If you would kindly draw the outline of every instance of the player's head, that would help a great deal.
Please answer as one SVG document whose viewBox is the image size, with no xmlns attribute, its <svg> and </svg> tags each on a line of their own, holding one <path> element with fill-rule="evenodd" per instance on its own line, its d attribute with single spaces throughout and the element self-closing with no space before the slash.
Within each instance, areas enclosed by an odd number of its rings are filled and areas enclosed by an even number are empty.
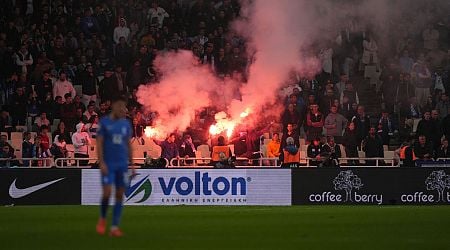
<svg viewBox="0 0 450 250">
<path fill-rule="evenodd" d="M 119 96 L 112 101 L 111 106 L 112 110 L 111 111 L 112 115 L 117 118 L 125 118 L 127 114 L 127 99 L 123 96 Z"/>
</svg>

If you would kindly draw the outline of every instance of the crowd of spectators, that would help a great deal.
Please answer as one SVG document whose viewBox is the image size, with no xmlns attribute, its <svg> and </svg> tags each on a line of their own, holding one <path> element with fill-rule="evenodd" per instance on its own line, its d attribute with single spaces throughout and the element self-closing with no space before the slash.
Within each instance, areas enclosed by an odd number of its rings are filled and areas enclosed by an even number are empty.
<svg viewBox="0 0 450 250">
<path fill-rule="evenodd" d="M 208 65 L 222 78 L 231 77 L 245 82 L 250 59 L 246 55 L 246 41 L 230 30 L 230 23 L 239 15 L 240 7 L 237 0 L 154 1 L 140 0 L 117 1 L 113 0 L 81 0 L 77 1 L 45 0 L 6 0 L 0 11 L 0 100 L 2 107 L 0 118 L 0 132 L 11 132 L 26 124 L 39 134 L 31 143 L 29 134 L 24 135 L 24 157 L 56 153 L 64 155 L 65 144 L 74 144 L 77 156 L 84 157 L 89 138 L 95 138 L 99 118 L 108 114 L 111 99 L 118 95 L 129 95 L 129 117 L 132 122 L 134 139 L 139 144 L 146 143 L 142 136 L 145 126 L 150 125 L 155 114 L 143 111 L 135 96 L 138 85 L 157 82 L 160 77 L 153 67 L 153 61 L 157 54 L 180 49 L 191 50 L 201 63 Z M 431 145 L 428 154 L 416 153 L 417 157 L 438 157 L 450 134 L 449 68 L 450 64 L 449 39 L 449 20 L 436 20 L 431 18 L 419 28 L 409 31 L 402 28 L 406 24 L 399 24 L 387 32 L 402 34 L 402 40 L 380 42 L 382 35 L 367 27 L 360 27 L 356 18 L 336 34 L 336 39 L 312 50 L 322 62 L 322 71 L 313 79 L 303 79 L 294 75 L 290 82 L 294 84 L 285 100 L 279 99 L 285 109 L 278 121 L 282 129 L 271 129 L 274 142 L 269 145 L 269 156 L 284 158 L 281 152 L 288 146 L 300 147 L 298 138 L 306 138 L 306 143 L 311 145 L 307 157 L 316 158 L 325 144 L 331 153 L 335 143 L 344 145 L 347 157 L 358 157 L 358 151 L 363 150 L 369 157 L 383 157 L 383 145 L 392 145 L 392 138 L 399 138 L 400 142 L 414 134 L 419 143 L 424 140 Z M 187 155 L 192 156 L 196 146 L 206 143 L 209 126 L 213 120 L 213 108 L 201 112 L 185 136 L 180 141 L 176 130 L 166 141 L 156 143 L 163 146 L 163 153 L 169 158 Z M 240 155 L 247 156 L 260 150 L 260 130 L 244 132 L 233 140 Z M 368 116 L 363 98 L 372 98 L 361 94 L 362 90 L 371 85 L 384 99 Z M 1 157 L 12 155 L 6 149 L 7 140 L 1 140 Z M 289 137 L 295 138 L 293 144 L 285 145 Z M 78 142 L 80 132 L 83 138 Z M 179 147 L 173 147 L 177 140 Z"/>
</svg>

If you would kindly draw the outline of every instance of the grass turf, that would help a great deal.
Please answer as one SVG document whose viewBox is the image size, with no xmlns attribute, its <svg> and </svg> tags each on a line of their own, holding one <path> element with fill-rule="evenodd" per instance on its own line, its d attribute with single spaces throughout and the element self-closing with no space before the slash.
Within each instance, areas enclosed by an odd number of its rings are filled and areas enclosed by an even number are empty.
<svg viewBox="0 0 450 250">
<path fill-rule="evenodd" d="M 95 233 L 95 226 L 99 207 L 89 206 L 22 206 L 20 207 L 0 207 L 0 249 L 179 249 L 450 249 L 450 206 L 333 206 L 252 207 L 196 207 L 188 206 L 166 207 L 125 207 L 121 226 L 126 235 L 122 238 L 111 238 L 107 236 L 100 236 Z"/>
</svg>

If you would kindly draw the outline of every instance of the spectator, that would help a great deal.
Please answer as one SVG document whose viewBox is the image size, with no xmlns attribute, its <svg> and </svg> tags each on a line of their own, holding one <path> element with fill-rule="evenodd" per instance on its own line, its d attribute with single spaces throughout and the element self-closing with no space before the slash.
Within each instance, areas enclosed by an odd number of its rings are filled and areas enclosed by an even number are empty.
<svg viewBox="0 0 450 250">
<path fill-rule="evenodd" d="M 104 116 L 108 115 L 109 111 L 108 111 L 106 102 L 103 102 L 103 100 L 100 104 L 99 109 L 97 113 L 100 118 Z"/>
<path fill-rule="evenodd" d="M 333 105 L 330 110 L 331 111 L 327 116 L 325 119 L 324 126 L 326 129 L 326 135 L 329 136 L 333 136 L 333 142 L 335 139 L 338 143 L 342 143 L 342 138 L 343 132 L 345 128 L 347 125 L 348 120 L 342 115 L 337 112 L 338 109 L 337 106 Z"/>
<path fill-rule="evenodd" d="M 300 118 L 300 113 L 295 109 L 294 104 L 290 103 L 287 108 L 284 112 L 282 116 L 282 123 L 284 128 L 287 128 L 287 125 L 290 124 L 292 125 L 294 131 L 299 132 L 300 126 L 299 128 L 301 116 Z M 288 132 L 285 129 L 284 133 Z"/>
<path fill-rule="evenodd" d="M 423 105 L 426 103 L 426 99 L 430 94 L 430 90 L 432 82 L 431 79 L 431 74 L 425 62 L 425 58 L 423 53 L 421 53 L 418 58 L 416 63 L 413 65 L 412 70 L 413 81 L 415 88 L 415 95 L 417 99 L 419 105 Z"/>
<path fill-rule="evenodd" d="M 358 152 L 358 147 L 361 143 L 358 143 L 358 137 L 357 132 L 355 128 L 355 124 L 352 122 L 350 122 L 344 133 L 343 144 L 344 145 L 347 158 L 357 158 L 359 157 Z M 349 160 L 348 164 L 353 165 L 358 165 L 360 161 L 356 160 Z"/>
<path fill-rule="evenodd" d="M 133 65 L 127 74 L 126 79 L 126 84 L 128 87 L 130 91 L 137 89 L 141 84 L 145 83 L 145 79 L 144 81 L 145 75 L 145 70 L 143 66 L 142 68 L 141 61 L 136 59 Z"/>
<path fill-rule="evenodd" d="M 343 90 L 340 96 L 340 103 L 344 103 L 344 99 L 346 98 L 348 99 L 347 103 L 355 103 L 359 104 L 359 97 L 357 91 L 353 88 L 353 84 L 349 82 L 347 82 L 345 86 L 345 90 Z"/>
<path fill-rule="evenodd" d="M 48 127 L 50 126 L 50 122 L 47 118 L 47 113 L 44 111 L 40 113 L 40 116 L 35 119 L 35 122 L 34 122 L 38 130 L 40 129 L 42 125 L 46 125 Z"/>
<path fill-rule="evenodd" d="M 274 133 L 272 136 L 272 140 L 268 143 L 267 148 L 267 157 L 270 158 L 278 158 L 280 155 L 280 148 L 281 144 L 280 143 L 279 135 L 278 133 Z"/>
<path fill-rule="evenodd" d="M 70 93 L 68 93 L 64 95 L 65 101 L 61 108 L 61 117 L 64 122 L 67 126 L 68 129 L 72 131 L 76 123 L 75 124 L 76 118 L 76 112 L 77 110 L 75 106 L 72 101 L 72 97 Z"/>
<path fill-rule="evenodd" d="M 357 135 L 358 141 L 357 140 L 358 146 L 361 145 L 362 140 L 367 137 L 370 127 L 370 118 L 365 114 L 365 110 L 364 106 L 360 105 L 358 105 L 357 110 L 357 114 L 353 117 L 351 121 L 354 123 Z"/>
<path fill-rule="evenodd" d="M 82 19 L 80 25 L 81 23 L 81 28 L 84 34 L 87 38 L 92 38 L 92 35 L 99 32 L 100 30 L 99 24 L 94 16 L 92 16 L 92 13 L 90 8 L 86 8 L 85 13 L 84 11 L 85 16 Z"/>
<path fill-rule="evenodd" d="M 314 138 L 307 148 L 307 157 L 310 158 L 309 163 L 310 166 L 319 166 L 322 164 L 323 160 L 321 156 L 322 152 L 322 146 L 320 143 L 320 138 L 316 137 L 318 138 Z"/>
<path fill-rule="evenodd" d="M 389 145 L 389 142 L 391 137 L 394 133 L 395 129 L 395 125 L 393 121 L 389 116 L 389 113 L 385 110 L 383 110 L 382 113 L 381 117 L 378 123 L 378 130 L 377 132 L 380 138 L 382 139 L 383 145 Z"/>
<path fill-rule="evenodd" d="M 68 144 L 72 144 L 70 132 L 66 129 L 66 125 L 65 125 L 64 121 L 60 121 L 57 126 L 57 129 L 53 132 L 52 137 L 52 139 L 53 137 L 55 142 L 56 140 L 56 136 L 62 135 L 64 138 L 68 138 L 66 142 Z"/>
<path fill-rule="evenodd" d="M 317 104 L 313 104 L 309 106 L 311 107 L 311 109 L 308 113 L 306 118 L 307 132 L 307 140 L 310 141 L 321 136 L 323 131 L 324 119 L 323 115 L 319 112 L 319 108 Z"/>
<path fill-rule="evenodd" d="M 164 21 L 164 19 L 169 17 L 169 15 L 163 8 L 159 7 L 157 2 L 155 1 L 153 2 L 152 3 L 152 7 L 148 10 L 147 19 L 148 23 L 152 26 L 155 26 L 159 28 L 162 28 Z"/>
<path fill-rule="evenodd" d="M 86 110 L 86 106 L 82 103 L 81 99 L 82 98 L 78 95 L 73 98 L 73 102 L 72 102 L 76 109 L 80 109 L 84 112 Z M 88 102 L 92 104 L 95 105 L 95 102 L 92 101 Z"/>
<path fill-rule="evenodd" d="M 40 148 L 41 148 L 43 152 L 45 152 L 50 149 L 50 138 L 48 136 L 49 129 L 46 125 L 42 125 L 40 129 L 40 134 L 39 134 L 41 141 Z"/>
<path fill-rule="evenodd" d="M 376 130 L 375 127 L 370 127 L 369 133 L 368 136 L 364 139 L 362 148 L 365 153 L 365 157 L 368 158 L 383 158 L 384 156 L 384 151 L 382 141 L 380 137 L 376 134 Z M 374 160 L 367 160 L 365 161 L 367 166 L 374 166 L 376 165 Z"/>
<path fill-rule="evenodd" d="M 82 74 L 81 78 L 82 92 L 82 103 L 86 106 L 92 101 L 96 102 L 97 100 L 97 92 L 98 80 L 96 76 L 94 74 L 93 67 L 91 64 L 87 64 L 85 70 Z"/>
<path fill-rule="evenodd" d="M 439 31 L 435 29 L 432 25 L 429 25 L 422 33 L 424 48 L 430 50 L 436 49 L 438 47 L 439 39 Z"/>
<path fill-rule="evenodd" d="M 449 114 L 450 114 L 450 104 L 449 95 L 446 93 L 442 93 L 440 101 L 437 103 L 435 108 L 440 115 L 440 118 L 443 119 Z"/>
<path fill-rule="evenodd" d="M 18 87 L 15 94 L 11 97 L 11 99 L 10 106 L 14 108 L 14 112 L 11 112 L 12 124 L 13 126 L 17 126 L 17 125 L 21 126 L 25 125 L 27 113 L 27 97 L 26 97 L 24 92 L 24 88 L 20 87 Z"/>
<path fill-rule="evenodd" d="M 115 27 L 113 34 L 113 39 L 116 44 L 119 44 L 120 42 L 120 38 L 124 37 L 125 41 L 130 41 L 130 30 L 127 26 L 127 22 L 126 22 L 125 18 L 120 18 L 119 22 L 119 26 Z"/>
<path fill-rule="evenodd" d="M 144 127 L 141 123 L 137 117 L 134 117 L 132 121 L 132 128 L 133 136 L 132 134 L 133 141 L 138 141 L 138 143 L 143 145 L 145 142 L 143 139 L 144 131 Z"/>
<path fill-rule="evenodd" d="M 434 126 L 433 122 L 431 119 L 431 113 L 430 111 L 426 111 L 423 116 L 422 120 L 420 120 L 417 126 L 416 134 L 420 135 L 424 135 L 429 141 L 433 132 L 432 131 L 432 130 Z"/>
<path fill-rule="evenodd" d="M 9 116 L 9 112 L 7 111 L 5 106 L 3 106 L 0 115 L 0 132 L 6 132 L 8 127 L 11 125 L 11 120 Z"/>
<path fill-rule="evenodd" d="M 433 151 L 432 144 L 428 142 L 428 141 L 425 135 L 419 135 L 418 138 L 418 144 L 417 142 L 414 146 L 414 152 L 418 160 L 429 160 L 433 158 Z"/>
<path fill-rule="evenodd" d="M 328 167 L 338 167 L 339 165 L 339 157 L 340 159 L 342 155 L 341 152 L 340 145 L 336 143 L 334 137 L 332 136 L 328 136 L 327 139 L 327 144 L 323 145 L 322 149 L 324 153 L 326 152 L 324 161 L 323 166 Z"/>
<path fill-rule="evenodd" d="M 31 68 L 33 64 L 33 58 L 31 54 L 28 50 L 27 47 L 27 45 L 22 45 L 20 49 L 15 55 L 15 62 L 17 66 L 17 72 L 18 72 L 22 74 L 31 74 Z"/>
<path fill-rule="evenodd" d="M 175 142 L 176 137 L 174 133 L 173 133 L 169 135 L 169 137 L 165 140 L 163 141 L 153 140 L 157 145 L 161 146 L 162 151 L 161 156 L 161 158 L 167 159 L 169 162 L 173 159 L 179 159 L 179 152 L 177 144 Z"/>
<path fill-rule="evenodd" d="M 292 137 L 288 137 L 286 140 L 286 145 L 283 149 L 283 167 L 289 167 L 298 166 L 298 165 L 300 161 L 300 153 L 299 148 L 295 145 L 295 141 Z"/>
<path fill-rule="evenodd" d="M 23 137 L 24 139 L 22 145 L 22 158 L 34 158 L 36 149 L 35 151 L 34 144 L 30 141 L 31 139 L 31 133 L 29 132 L 24 132 Z M 28 160 L 24 160 L 23 162 L 23 166 L 27 167 L 30 166 L 30 161 Z"/>
<path fill-rule="evenodd" d="M 99 115 L 95 112 L 95 108 L 93 104 L 87 106 L 87 110 L 83 113 L 83 120 L 88 121 L 90 120 L 92 116 L 97 116 Z"/>
<path fill-rule="evenodd" d="M 214 146 L 212 150 L 211 156 L 212 160 L 212 165 L 217 168 L 223 168 L 232 167 L 231 159 L 232 155 L 231 150 L 225 143 L 225 139 L 222 135 L 218 137 L 218 142 L 217 146 Z"/>
<path fill-rule="evenodd" d="M 119 40 L 119 44 L 116 45 L 114 51 L 115 62 L 118 64 L 123 65 L 130 65 L 133 53 L 133 52 L 132 48 L 128 45 L 126 39 L 123 37 L 122 36 Z"/>
<path fill-rule="evenodd" d="M 7 145 L 3 145 L 1 148 L 0 155 L 0 168 L 10 167 L 13 166 L 17 166 L 18 164 L 18 162 L 14 160 L 12 160 L 16 158 L 13 151 L 12 153 L 10 149 Z M 7 160 L 2 160 L 4 159 L 9 159 Z"/>
<path fill-rule="evenodd" d="M 59 78 L 55 83 L 53 87 L 53 95 L 54 97 L 61 96 L 61 97 L 67 95 L 65 94 L 70 93 L 71 98 L 72 97 L 76 96 L 76 92 L 71 82 L 70 82 L 66 79 L 67 75 L 66 73 L 62 71 L 59 75 Z"/>
<path fill-rule="evenodd" d="M 36 91 L 38 98 L 38 99 L 40 102 L 44 102 L 46 99 L 49 93 L 50 93 L 50 96 L 53 92 L 53 83 L 51 78 L 50 77 L 50 72 L 46 71 L 42 74 L 42 79 L 39 81 L 37 83 L 35 89 L 36 87 Z"/>
<path fill-rule="evenodd" d="M 331 85 L 325 92 L 325 96 L 322 97 L 321 101 L 321 105 L 320 109 L 324 115 L 325 116 L 327 116 L 331 108 L 334 104 L 334 100 L 336 99 L 335 93 L 332 88 Z"/>
<path fill-rule="evenodd" d="M 45 158 L 53 156 L 55 160 L 61 158 L 67 158 L 67 153 L 68 153 L 64 136 L 60 135 L 58 136 L 56 136 L 55 140 L 51 147 L 50 152 L 50 154 L 45 152 L 44 151 L 44 156 Z M 81 165 L 79 166 L 85 166 L 83 165 L 79 164 Z"/>
<path fill-rule="evenodd" d="M 195 158 L 196 156 L 196 151 L 191 135 L 187 134 L 186 134 L 182 143 L 181 143 L 179 151 L 180 157 L 189 158 Z M 190 160 L 186 161 L 185 160 L 185 164 L 190 165 L 194 164 L 192 160 L 188 161 Z"/>
<path fill-rule="evenodd" d="M 402 55 L 399 59 L 400 69 L 401 67 L 401 72 L 406 74 L 410 74 L 414 63 L 413 59 L 409 56 L 409 52 L 408 50 L 404 50 Z"/>
<path fill-rule="evenodd" d="M 284 133 L 283 134 L 281 141 L 280 149 L 280 153 L 281 155 L 281 151 L 285 146 L 286 140 L 288 137 L 292 137 L 294 140 L 295 145 L 299 148 L 300 148 L 300 143 L 299 138 L 300 140 L 299 134 L 294 128 L 293 124 L 287 124 L 286 128 L 286 132 Z"/>
<path fill-rule="evenodd" d="M 440 146 L 436 153 L 436 158 L 445 158 L 449 159 L 450 157 L 450 151 L 448 147 L 449 143 L 447 138 L 444 138 L 442 141 Z"/>
<path fill-rule="evenodd" d="M 443 135 L 443 130 L 441 126 L 442 123 L 440 117 L 439 119 L 439 114 L 437 110 L 432 110 L 431 113 L 431 121 L 432 127 L 430 140 L 433 144 L 433 150 L 437 150 L 441 143 L 441 139 Z"/>
<path fill-rule="evenodd" d="M 89 135 L 86 131 L 86 126 L 82 123 L 78 123 L 76 126 L 76 131 L 72 136 L 72 142 L 74 146 L 74 157 L 77 158 L 89 158 L 89 145 L 91 144 L 91 140 Z M 79 163 L 80 166 L 87 166 L 87 165 L 89 161 L 87 160 L 80 160 Z"/>
<path fill-rule="evenodd" d="M 99 117 L 96 115 L 92 115 L 94 116 L 91 116 L 88 122 L 85 126 L 87 131 L 90 136 L 90 138 L 96 138 L 97 132 L 99 128 Z"/>
<path fill-rule="evenodd" d="M 409 139 L 404 142 L 401 146 L 399 150 L 399 158 L 401 162 L 400 163 L 402 167 L 415 167 L 416 155 L 415 157 L 414 148 L 414 137 L 409 137 Z"/>
<path fill-rule="evenodd" d="M 442 123 L 443 133 L 446 138 L 450 138 L 450 114 L 448 114 L 442 121 Z"/>
</svg>

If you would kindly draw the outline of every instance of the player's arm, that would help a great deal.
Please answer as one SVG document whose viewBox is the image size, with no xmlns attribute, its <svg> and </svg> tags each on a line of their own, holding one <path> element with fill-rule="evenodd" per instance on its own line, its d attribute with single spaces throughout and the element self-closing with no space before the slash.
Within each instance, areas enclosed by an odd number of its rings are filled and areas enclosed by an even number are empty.
<svg viewBox="0 0 450 250">
<path fill-rule="evenodd" d="M 97 146 L 97 150 L 99 165 L 101 172 L 103 175 L 107 175 L 108 170 L 106 164 L 104 160 L 104 152 L 103 148 L 104 144 L 104 138 L 100 136 L 99 138 L 98 136 L 96 142 Z"/>
</svg>

